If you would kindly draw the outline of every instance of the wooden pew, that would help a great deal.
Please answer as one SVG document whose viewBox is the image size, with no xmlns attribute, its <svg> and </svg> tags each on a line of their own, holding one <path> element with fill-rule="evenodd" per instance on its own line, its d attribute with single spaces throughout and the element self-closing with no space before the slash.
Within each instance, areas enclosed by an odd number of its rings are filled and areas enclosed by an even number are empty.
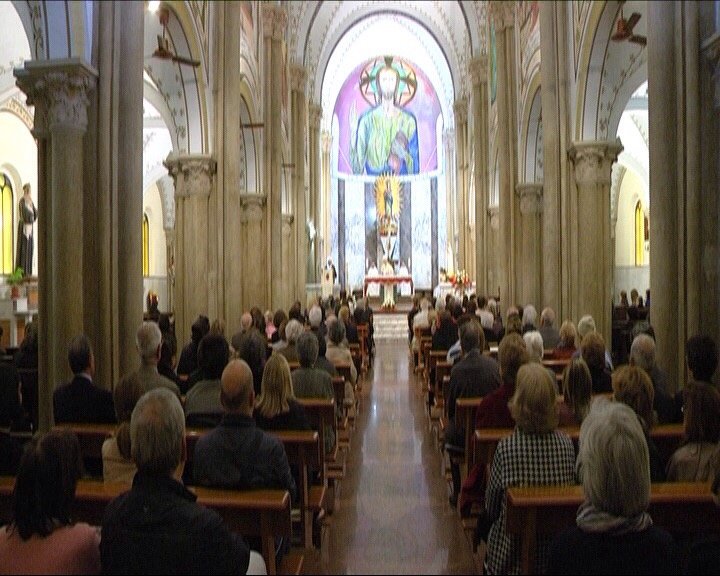
<svg viewBox="0 0 720 576">
<path fill-rule="evenodd" d="M 551 369 L 556 375 L 562 375 L 565 369 L 571 360 L 570 358 L 564 359 L 545 359 L 545 357 L 542 361 L 542 365 L 546 367 Z"/>
<path fill-rule="evenodd" d="M 474 430 L 474 421 L 475 413 L 482 400 L 482 397 L 473 397 L 471 398 L 460 398 L 456 399 L 455 419 L 456 426 L 463 427 L 465 433 L 464 442 L 464 449 L 463 453 L 454 452 L 450 455 L 453 461 L 460 465 L 461 477 L 461 482 L 465 479 L 469 469 L 468 462 L 471 455 Z"/>
<path fill-rule="evenodd" d="M 358 324 L 357 326 L 359 342 L 360 342 L 360 350 L 362 363 L 362 367 L 363 371 L 366 371 L 370 364 L 369 359 L 369 344 L 368 340 L 369 336 L 369 328 L 368 324 Z"/>
<path fill-rule="evenodd" d="M 310 485 L 310 470 L 324 470 L 324 457 L 321 437 L 314 431 L 274 431 L 270 432 L 282 441 L 290 464 L 298 467 L 300 478 L 298 505 L 301 511 L 303 533 L 306 541 L 312 542 L 312 514 L 318 511 L 325 496 L 325 487 Z M 83 459 L 102 459 L 101 449 L 103 441 L 114 434 L 116 425 L 106 424 L 63 424 L 55 427 L 75 432 L 79 439 Z M 187 428 L 186 433 L 187 459 L 185 481 L 192 485 L 192 471 L 194 450 L 198 439 L 210 430 L 199 428 Z"/>
<path fill-rule="evenodd" d="M 301 573 L 303 556 L 292 553 L 282 560 L 281 566 L 276 566 L 275 555 L 275 537 L 291 538 L 290 494 L 284 490 L 257 490 L 247 491 L 221 490 L 196 487 L 190 489 L 197 495 L 199 504 L 215 510 L 224 518 L 230 528 L 247 537 L 260 537 L 262 544 L 262 552 L 269 574 L 286 573 Z M 80 480 L 77 485 L 73 510 L 73 518 L 77 521 L 83 521 L 93 525 L 101 525 L 106 506 L 112 499 L 129 490 L 128 485 L 123 483 L 105 483 L 95 480 Z M 0 516 L 8 518 L 12 517 L 12 493 L 15 481 L 14 477 L 0 477 Z"/>
<path fill-rule="evenodd" d="M 512 433 L 513 428 L 487 428 L 485 429 L 478 429 L 474 431 L 475 441 L 472 459 L 469 463 L 469 468 L 476 463 L 485 466 L 491 465 L 498 442 Z M 654 427 L 650 432 L 650 436 L 656 445 L 662 462 L 666 462 L 675 450 L 682 445 L 684 434 L 684 428 L 682 424 L 666 424 Z M 580 426 L 571 426 L 558 428 L 569 435 L 573 442 L 577 451 L 580 430 Z"/>
<path fill-rule="evenodd" d="M 577 509 L 584 500 L 582 486 L 563 486 L 510 487 L 506 492 L 506 530 L 508 534 L 519 536 L 521 543 L 521 574 L 534 574 L 536 566 L 536 548 L 538 536 L 552 537 L 565 528 L 575 525 Z M 651 485 L 651 491 L 649 512 L 654 524 L 674 532 L 693 533 L 704 531 L 720 532 L 720 516 L 714 503 L 709 483 L 657 483 Z"/>
<path fill-rule="evenodd" d="M 360 388 L 360 376 L 363 372 L 363 359 L 360 344 L 358 343 L 350 343 L 349 347 L 351 354 L 356 370 L 358 376 L 357 381 L 358 388 Z"/>
</svg>

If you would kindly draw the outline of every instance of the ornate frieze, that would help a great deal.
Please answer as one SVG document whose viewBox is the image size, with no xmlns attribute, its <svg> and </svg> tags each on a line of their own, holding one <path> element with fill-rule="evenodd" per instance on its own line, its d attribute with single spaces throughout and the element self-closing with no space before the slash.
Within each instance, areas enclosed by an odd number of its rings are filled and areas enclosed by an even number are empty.
<svg viewBox="0 0 720 576">
<path fill-rule="evenodd" d="M 212 189 L 213 177 L 216 172 L 217 164 L 214 158 L 210 155 L 190 154 L 180 154 L 170 153 L 163 163 L 174 181 L 175 189 L 175 197 L 202 196 L 209 196 Z"/>
</svg>

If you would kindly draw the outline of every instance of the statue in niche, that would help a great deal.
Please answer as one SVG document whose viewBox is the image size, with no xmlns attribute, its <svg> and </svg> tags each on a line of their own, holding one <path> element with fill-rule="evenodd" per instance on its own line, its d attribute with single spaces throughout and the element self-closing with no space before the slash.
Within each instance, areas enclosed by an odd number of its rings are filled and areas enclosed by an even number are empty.
<svg viewBox="0 0 720 576">
<path fill-rule="evenodd" d="M 19 209 L 18 232 L 16 256 L 16 268 L 22 268 L 25 277 L 32 275 L 32 268 L 34 245 L 34 240 L 33 233 L 34 223 L 37 219 L 37 210 L 32 200 L 30 183 L 26 183 L 23 187 L 23 195 L 19 202 Z"/>
</svg>

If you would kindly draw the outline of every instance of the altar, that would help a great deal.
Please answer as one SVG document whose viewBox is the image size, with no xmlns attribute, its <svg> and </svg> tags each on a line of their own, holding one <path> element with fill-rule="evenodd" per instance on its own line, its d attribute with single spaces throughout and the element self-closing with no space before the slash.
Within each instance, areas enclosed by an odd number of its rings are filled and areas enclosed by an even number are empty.
<svg viewBox="0 0 720 576">
<path fill-rule="evenodd" d="M 456 288 L 451 282 L 441 282 L 433 289 L 433 296 L 437 299 L 445 300 L 446 296 L 449 294 L 456 298 L 462 298 L 464 294 L 469 294 L 475 293 L 475 282 L 472 282 L 471 285 L 464 289 Z"/>
<path fill-rule="evenodd" d="M 413 291 L 413 280 L 411 275 L 372 275 L 374 276 L 366 275 L 364 281 L 364 287 L 363 294 L 367 296 L 369 286 L 374 284 L 381 285 L 389 285 L 393 286 L 408 283 L 410 284 L 411 294 Z"/>
</svg>

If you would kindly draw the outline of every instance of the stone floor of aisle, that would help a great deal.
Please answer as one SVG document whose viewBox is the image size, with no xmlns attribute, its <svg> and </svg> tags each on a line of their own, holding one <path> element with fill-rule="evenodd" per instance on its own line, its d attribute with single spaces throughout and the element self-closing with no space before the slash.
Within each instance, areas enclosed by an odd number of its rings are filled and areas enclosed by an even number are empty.
<svg viewBox="0 0 720 576">
<path fill-rule="evenodd" d="M 307 551 L 304 573 L 343 574 L 467 574 L 476 571 L 470 546 L 462 530 L 457 512 L 448 505 L 447 485 L 441 473 L 441 458 L 428 425 L 421 387 L 413 373 L 406 340 L 377 342 L 374 362 L 363 387 L 361 408 L 352 436 L 346 476 L 342 482 L 336 508 L 324 532 L 321 550 Z"/>
</svg>

